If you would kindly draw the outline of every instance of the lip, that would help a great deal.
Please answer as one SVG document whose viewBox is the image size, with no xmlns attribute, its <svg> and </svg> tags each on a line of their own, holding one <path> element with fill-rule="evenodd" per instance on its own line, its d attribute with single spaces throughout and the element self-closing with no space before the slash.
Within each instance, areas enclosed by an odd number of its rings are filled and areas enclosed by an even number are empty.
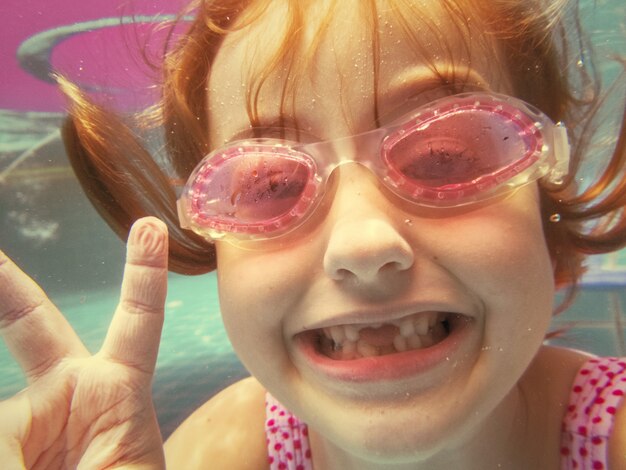
<svg viewBox="0 0 626 470">
<path fill-rule="evenodd" d="M 466 354 L 467 350 L 472 347 L 472 327 L 475 323 L 474 318 L 460 314 L 453 314 L 455 318 L 449 335 L 439 343 L 427 348 L 374 357 L 367 357 L 349 360 L 335 360 L 321 353 L 318 346 L 319 333 L 317 329 L 298 334 L 294 339 L 298 354 L 312 371 L 335 381 L 353 383 L 372 383 L 390 381 L 395 381 L 422 376 L 434 370 L 451 367 Z"/>
</svg>

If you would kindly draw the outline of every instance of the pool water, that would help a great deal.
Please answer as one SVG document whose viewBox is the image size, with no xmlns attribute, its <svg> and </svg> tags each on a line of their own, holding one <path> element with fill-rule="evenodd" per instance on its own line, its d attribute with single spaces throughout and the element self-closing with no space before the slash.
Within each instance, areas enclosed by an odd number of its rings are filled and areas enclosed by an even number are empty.
<svg viewBox="0 0 626 470">
<path fill-rule="evenodd" d="M 0 109 L 0 247 L 43 286 L 91 351 L 97 351 L 102 342 L 117 301 L 124 255 L 124 244 L 114 236 L 86 200 L 69 167 L 58 133 L 63 116 L 57 113 L 23 113 Z M 165 323 L 154 385 L 154 395 L 159 419 L 165 437 L 194 409 L 223 387 L 248 375 L 232 351 L 220 318 L 215 274 L 185 277 L 171 274 Z M 578 300 L 568 311 L 554 320 L 554 329 L 568 328 L 567 333 L 550 342 L 606 355 L 626 355 L 626 290 L 626 252 L 591 259 L 589 272 Z M 592 23 L 597 31 L 594 39 L 598 45 L 608 45 L 624 52 L 623 20 L 626 16 L 626 5 L 620 0 L 589 0 L 586 5 L 596 4 L 596 10 L 583 14 L 583 20 Z M 19 369 L 8 353 L 4 344 L 0 342 L 0 398 L 8 397 L 24 387 L 25 383 Z M 616 64 L 609 64 L 603 72 L 607 77 L 616 76 Z M 38 147 L 32 157 L 23 158 L 24 152 L 33 147 Z M 613 25 L 622 18 L 621 28 Z"/>
</svg>

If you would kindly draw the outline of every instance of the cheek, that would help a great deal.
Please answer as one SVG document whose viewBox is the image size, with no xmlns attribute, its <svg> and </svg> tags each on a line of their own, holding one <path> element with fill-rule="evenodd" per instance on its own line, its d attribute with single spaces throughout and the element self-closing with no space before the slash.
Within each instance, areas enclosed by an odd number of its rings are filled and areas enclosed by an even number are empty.
<svg viewBox="0 0 626 470">
<path fill-rule="evenodd" d="M 219 267 L 217 271 L 221 313 L 225 327 L 233 346 L 246 366 L 256 359 L 278 354 L 284 349 L 283 326 L 284 320 L 296 309 L 310 282 L 313 260 L 305 253 L 294 254 L 291 249 L 262 252 L 241 250 L 226 244 L 216 244 Z"/>
<path fill-rule="evenodd" d="M 537 224 L 531 219 L 526 219 L 521 222 L 510 223 L 506 221 L 490 221 L 487 229 L 478 227 L 473 231 L 469 226 L 460 244 L 468 249 L 460 256 L 462 267 L 468 274 L 473 272 L 473 279 L 482 285 L 481 289 L 493 295 L 506 295 L 515 297 L 526 294 L 531 286 L 537 286 L 544 290 L 552 290 L 552 265 L 542 232 L 541 224 Z"/>
<path fill-rule="evenodd" d="M 533 205 L 514 207 L 505 208 L 497 215 L 490 214 L 485 220 L 479 216 L 465 220 L 462 231 L 457 231 L 445 256 L 455 257 L 456 262 L 454 274 L 462 278 L 465 285 L 481 299 L 485 309 L 485 328 L 487 343 L 514 349 L 518 346 L 532 351 L 531 344 L 539 345 L 543 339 L 551 321 L 555 291 L 552 264 L 545 240 L 541 221 L 538 211 L 529 209 L 537 206 Z"/>
<path fill-rule="evenodd" d="M 461 216 L 458 222 L 442 219 L 441 240 L 448 240 L 448 246 L 443 248 L 446 256 L 454 257 L 458 262 L 458 268 L 463 270 L 468 276 L 469 281 L 482 286 L 481 290 L 496 295 L 500 294 L 518 296 L 528 294 L 531 286 L 537 286 L 542 291 L 552 295 L 553 289 L 552 263 L 545 239 L 539 206 L 538 192 L 534 186 L 528 186 L 500 202 Z"/>
<path fill-rule="evenodd" d="M 280 311 L 285 308 L 302 294 L 302 290 L 307 286 L 306 280 L 310 277 L 314 265 L 311 254 L 300 251 L 296 254 L 293 248 L 289 248 L 277 250 L 257 251 L 239 249 L 228 245 L 217 243 L 217 249 L 218 267 L 217 271 L 220 302 L 223 309 L 229 312 L 245 311 L 264 312 Z"/>
</svg>

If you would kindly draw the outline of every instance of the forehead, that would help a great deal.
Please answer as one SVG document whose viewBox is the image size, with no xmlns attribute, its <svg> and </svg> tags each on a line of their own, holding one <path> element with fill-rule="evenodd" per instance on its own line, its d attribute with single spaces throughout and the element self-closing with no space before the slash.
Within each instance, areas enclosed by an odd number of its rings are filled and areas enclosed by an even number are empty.
<svg viewBox="0 0 626 470">
<path fill-rule="evenodd" d="M 369 3 L 356 0 L 319 0 L 311 2 L 276 0 L 248 25 L 228 34 L 216 57 L 208 82 L 209 133 L 213 147 L 221 145 L 253 123 L 271 126 L 277 122 L 296 123 L 298 127 L 321 138 L 332 138 L 368 130 L 375 120 L 375 107 L 383 118 L 411 98 L 428 101 L 459 86 L 484 88 L 507 92 L 508 80 L 493 64 L 498 62 L 497 45 L 481 33 L 479 19 L 466 16 L 461 22 L 452 17 L 443 3 L 434 0 L 411 2 L 411 8 L 400 9 L 380 0 L 374 12 Z"/>
</svg>

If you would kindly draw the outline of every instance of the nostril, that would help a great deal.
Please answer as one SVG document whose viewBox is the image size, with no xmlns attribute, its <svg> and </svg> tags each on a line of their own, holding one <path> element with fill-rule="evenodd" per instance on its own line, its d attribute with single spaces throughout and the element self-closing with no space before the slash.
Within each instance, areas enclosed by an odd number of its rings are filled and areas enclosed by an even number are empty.
<svg viewBox="0 0 626 470">
<path fill-rule="evenodd" d="M 362 251 L 357 255 L 348 251 L 339 256 L 328 257 L 326 260 L 326 271 L 332 280 L 339 281 L 345 281 L 349 280 L 359 283 L 371 283 L 382 277 L 386 277 L 391 274 L 409 269 L 413 264 L 413 259 L 412 252 L 408 251 L 401 256 L 394 250 L 379 252 L 373 250 L 370 252 Z"/>
<path fill-rule="evenodd" d="M 368 281 L 373 280 L 380 275 L 390 274 L 395 271 L 399 271 L 403 270 L 401 263 L 391 262 L 382 266 L 378 269 L 374 268 L 370 269 L 356 266 L 352 266 L 352 268 L 340 268 L 331 273 L 331 278 L 334 280 L 343 280 Z"/>
<path fill-rule="evenodd" d="M 385 219 L 368 219 L 355 221 L 355 218 L 348 218 L 335 225 L 331 233 L 323 260 L 325 271 L 330 278 L 338 281 L 351 279 L 366 283 L 375 282 L 381 275 L 385 276 L 408 269 L 414 264 L 414 253 L 412 247 L 402 235 Z"/>
<path fill-rule="evenodd" d="M 407 263 L 399 261 L 393 261 L 387 263 L 380 268 L 379 271 L 382 275 L 388 272 L 401 271 L 408 269 L 411 265 L 410 263 Z"/>
<path fill-rule="evenodd" d="M 331 274 L 331 279 L 339 281 L 344 280 L 349 277 L 352 273 L 349 270 L 340 268 L 341 269 L 337 269 L 332 273 Z"/>
</svg>

